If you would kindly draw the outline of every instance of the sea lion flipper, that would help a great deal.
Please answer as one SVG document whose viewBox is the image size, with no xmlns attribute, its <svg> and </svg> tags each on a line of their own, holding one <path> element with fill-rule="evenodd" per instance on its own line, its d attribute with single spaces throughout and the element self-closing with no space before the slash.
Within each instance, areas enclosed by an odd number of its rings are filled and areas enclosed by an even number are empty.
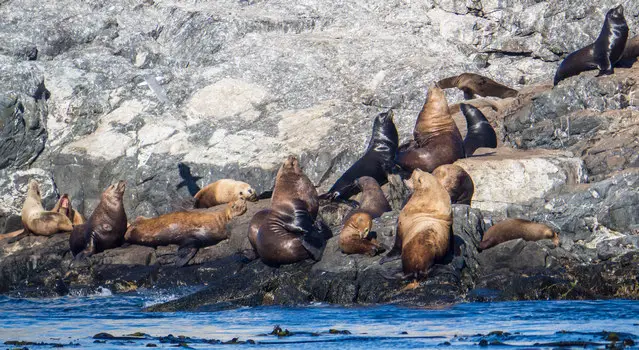
<svg viewBox="0 0 639 350">
<path fill-rule="evenodd" d="M 29 235 L 29 231 L 26 229 L 24 229 L 24 230 L 16 235 L 7 239 L 7 243 L 10 244 L 16 242 Z M 1 237 L 0 239 L 2 239 Z"/>
<path fill-rule="evenodd" d="M 185 246 L 180 246 L 176 254 L 175 266 L 178 267 L 183 267 L 194 257 L 198 250 L 198 248 L 192 245 L 183 245 Z"/>
</svg>

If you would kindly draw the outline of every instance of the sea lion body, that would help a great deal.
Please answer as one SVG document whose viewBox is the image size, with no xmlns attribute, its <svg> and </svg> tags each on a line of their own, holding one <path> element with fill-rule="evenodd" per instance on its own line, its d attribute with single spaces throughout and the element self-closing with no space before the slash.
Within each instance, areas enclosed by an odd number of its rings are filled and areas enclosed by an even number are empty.
<svg viewBox="0 0 639 350">
<path fill-rule="evenodd" d="M 460 132 L 451 116 L 443 90 L 435 86 L 430 89 L 425 103 L 417 119 L 414 131 L 414 140 L 399 147 L 395 161 L 406 171 L 411 172 L 416 169 L 431 172 L 440 165 L 451 164 L 457 160 L 464 157 L 463 143 Z"/>
<path fill-rule="evenodd" d="M 398 133 L 393 119 L 394 113 L 390 110 L 384 113 L 380 113 L 375 119 L 373 126 L 373 131 L 367 148 L 363 156 L 354 163 L 336 182 L 327 193 L 320 196 L 321 199 L 346 200 L 360 191 L 359 187 L 354 182 L 359 178 L 365 176 L 371 177 L 376 180 L 380 186 L 388 182 L 388 176 L 392 171 L 395 165 L 394 160 L 399 141 Z"/>
<path fill-rule="evenodd" d="M 374 219 L 379 217 L 386 212 L 393 211 L 384 193 L 375 179 L 371 177 L 365 176 L 355 180 L 355 183 L 361 191 L 360 203 L 357 209 L 353 209 L 345 218 L 346 221 L 354 212 L 364 212 L 369 214 Z"/>
<path fill-rule="evenodd" d="M 469 104 L 460 104 L 460 108 L 466 120 L 467 126 L 467 134 L 463 141 L 465 156 L 470 157 L 479 147 L 496 148 L 497 146 L 497 137 L 495 131 L 482 112 L 477 108 Z"/>
<path fill-rule="evenodd" d="M 632 38 L 627 40 L 623 55 L 622 56 L 620 60 L 621 61 L 635 61 L 639 55 L 639 35 L 637 35 Z"/>
<path fill-rule="evenodd" d="M 309 258 L 320 260 L 325 244 L 325 232 L 315 221 L 319 207 L 319 201 L 317 193 L 312 183 L 300 169 L 298 159 L 290 155 L 282 165 L 277 173 L 270 212 L 264 214 L 263 222 L 259 227 L 255 240 L 256 250 L 261 260 L 267 264 L 276 266 L 293 263 Z"/>
<path fill-rule="evenodd" d="M 72 223 L 67 216 L 57 212 L 51 211 L 46 211 L 42 205 L 42 200 L 38 183 L 33 179 L 29 181 L 27 195 L 22 209 L 21 216 L 25 234 L 31 233 L 39 235 L 49 236 L 59 232 L 71 231 L 73 227 Z"/>
<path fill-rule="evenodd" d="M 123 204 L 123 197 L 126 186 L 125 181 L 120 181 L 115 185 L 111 185 L 102 193 L 100 202 L 89 218 L 86 223 L 74 227 L 70 237 L 70 244 L 71 250 L 74 256 L 82 255 L 87 256 L 121 246 L 124 242 L 124 238 L 127 227 L 127 219 Z"/>
<path fill-rule="evenodd" d="M 437 86 L 443 89 L 452 88 L 457 88 L 463 91 L 465 99 L 472 99 L 476 94 L 484 97 L 491 96 L 502 98 L 513 97 L 517 97 L 518 91 L 501 84 L 489 78 L 473 73 L 464 73 L 457 76 L 449 77 L 441 80 L 437 82 Z"/>
<path fill-rule="evenodd" d="M 372 227 L 372 216 L 365 212 L 356 212 L 349 216 L 349 217 L 345 222 L 339 236 L 339 246 L 341 251 L 346 254 L 364 254 L 374 256 L 380 251 L 380 246 L 367 239 L 369 233 Z"/>
<path fill-rule="evenodd" d="M 71 221 L 74 226 L 79 225 L 84 223 L 85 221 L 81 214 L 76 210 L 72 207 L 71 200 L 65 192 L 59 199 L 54 207 L 51 211 L 60 213 L 68 217 Z"/>
<path fill-rule="evenodd" d="M 394 247 L 384 260 L 401 252 L 402 268 L 405 275 L 410 276 L 416 276 L 425 275 L 432 264 L 443 259 L 448 252 L 451 240 L 452 210 L 449 194 L 433 175 L 417 169 L 413 173 L 407 183 L 414 192 L 400 213 L 398 220 L 397 233 Z"/>
<path fill-rule="evenodd" d="M 558 233 L 554 232 L 550 227 L 544 224 L 521 219 L 507 219 L 492 226 L 485 232 L 479 247 L 482 251 L 504 242 L 520 238 L 529 241 L 535 241 L 543 239 L 552 239 L 555 246 L 559 246 L 559 238 Z"/>
<path fill-rule="evenodd" d="M 612 74 L 614 73 L 614 66 L 621 58 L 624 52 L 628 35 L 628 27 L 623 12 L 623 6 L 620 5 L 607 12 L 601 32 L 595 42 L 568 55 L 562 62 L 558 68 L 552 84 L 556 85 L 562 80 L 588 70 L 599 69 L 598 76 Z"/>
<path fill-rule="evenodd" d="M 229 203 L 241 199 L 254 202 L 257 201 L 257 194 L 253 188 L 247 183 L 230 179 L 222 179 L 206 186 L 196 193 L 194 197 L 195 201 L 195 208 L 209 208 L 217 205 Z"/>
<path fill-rule="evenodd" d="M 256 241 L 258 232 L 260 228 L 264 223 L 268 215 L 271 211 L 271 209 L 263 209 L 254 214 L 249 224 L 248 231 L 248 240 L 253 248 L 257 253 Z"/>
<path fill-rule="evenodd" d="M 444 189 L 449 193 L 452 204 L 463 204 L 470 205 L 474 191 L 474 184 L 471 177 L 464 169 L 457 165 L 453 164 L 447 164 L 438 167 L 433 171 L 432 175 L 435 176 Z"/>
</svg>

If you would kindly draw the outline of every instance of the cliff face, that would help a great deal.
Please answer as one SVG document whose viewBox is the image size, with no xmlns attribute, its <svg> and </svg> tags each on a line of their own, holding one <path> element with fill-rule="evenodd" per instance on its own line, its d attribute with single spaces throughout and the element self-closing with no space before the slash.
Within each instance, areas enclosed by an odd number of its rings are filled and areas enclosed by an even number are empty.
<svg viewBox="0 0 639 350">
<path fill-rule="evenodd" d="M 639 63 L 616 69 L 616 75 L 596 78 L 593 71 L 566 80 L 552 90 L 551 79 L 562 57 L 596 40 L 607 9 L 623 3 L 631 35 L 639 34 L 639 2 L 635 1 L 427 1 L 245 1 L 55 1 L 0 1 L 0 134 L 0 233 L 20 228 L 19 214 L 31 176 L 42 182 L 45 207 L 52 207 L 57 192 L 70 194 L 74 207 L 87 216 L 94 210 L 103 189 L 120 178 L 128 181 L 124 205 L 129 217 L 159 215 L 173 210 L 191 196 L 178 171 L 178 163 L 187 164 L 199 187 L 226 176 L 251 183 L 259 192 L 271 189 L 278 166 L 288 153 L 299 155 L 304 172 L 324 191 L 363 153 L 375 115 L 392 107 L 402 141 L 409 138 L 429 85 L 442 78 L 469 71 L 482 74 L 521 91 L 519 97 L 499 101 L 499 110 L 482 109 L 497 131 L 500 147 L 494 154 L 459 161 L 475 180 L 476 190 L 473 207 L 481 209 L 485 217 L 520 216 L 548 222 L 561 228 L 567 249 L 577 251 L 590 244 L 588 258 L 597 255 L 596 243 L 611 237 L 632 236 L 639 228 L 639 196 L 635 169 L 639 164 Z M 449 105 L 462 101 L 461 91 L 447 90 Z M 455 115 L 461 130 L 466 130 L 462 116 Z"/>
</svg>

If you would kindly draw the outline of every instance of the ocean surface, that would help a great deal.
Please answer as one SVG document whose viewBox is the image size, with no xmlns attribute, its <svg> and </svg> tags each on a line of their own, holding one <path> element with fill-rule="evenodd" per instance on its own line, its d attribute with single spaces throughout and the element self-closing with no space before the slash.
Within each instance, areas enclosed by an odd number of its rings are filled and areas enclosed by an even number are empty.
<svg viewBox="0 0 639 350">
<path fill-rule="evenodd" d="M 0 348 L 16 348 L 43 349 L 62 344 L 66 348 L 94 349 L 169 348 L 219 349 L 233 347 L 269 349 L 298 349 L 337 348 L 344 349 L 403 348 L 476 349 L 486 344 L 491 348 L 516 348 L 563 349 L 604 348 L 614 342 L 618 347 L 625 342 L 626 348 L 637 349 L 639 342 L 639 301 L 616 300 L 598 301 L 557 301 L 466 303 L 436 308 L 411 308 L 394 306 L 344 307 L 320 304 L 301 307 L 270 307 L 242 308 L 213 312 L 152 313 L 143 311 L 146 306 L 176 298 L 176 294 L 151 290 L 131 295 L 113 295 L 107 289 L 90 296 L 71 296 L 47 299 L 27 299 L 0 297 Z M 271 334 L 277 325 L 280 336 Z"/>
</svg>

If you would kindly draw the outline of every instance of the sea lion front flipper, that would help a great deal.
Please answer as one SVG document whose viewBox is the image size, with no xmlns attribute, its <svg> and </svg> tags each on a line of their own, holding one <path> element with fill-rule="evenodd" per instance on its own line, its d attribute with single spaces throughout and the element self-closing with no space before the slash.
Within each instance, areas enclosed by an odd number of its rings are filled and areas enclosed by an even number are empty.
<svg viewBox="0 0 639 350">
<path fill-rule="evenodd" d="M 321 259 L 324 250 L 326 245 L 326 242 L 323 236 L 323 233 L 319 230 L 315 229 L 310 232 L 306 234 L 302 237 L 302 245 L 312 256 L 313 260 L 318 261 Z"/>
<path fill-rule="evenodd" d="M 178 267 L 182 267 L 184 266 L 194 257 L 198 250 L 198 248 L 193 245 L 184 245 L 179 247 L 176 254 L 175 266 Z"/>
</svg>

